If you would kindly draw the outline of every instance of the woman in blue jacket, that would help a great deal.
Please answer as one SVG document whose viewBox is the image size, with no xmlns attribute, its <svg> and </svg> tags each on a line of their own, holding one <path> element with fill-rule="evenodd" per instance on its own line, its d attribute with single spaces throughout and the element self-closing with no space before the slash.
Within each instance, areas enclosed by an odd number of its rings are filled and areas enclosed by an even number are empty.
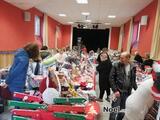
<svg viewBox="0 0 160 120">
<path fill-rule="evenodd" d="M 10 94 L 10 95 L 7 97 L 11 99 L 14 92 L 24 92 L 26 76 L 28 68 L 29 63 L 29 59 L 32 59 L 37 58 L 38 54 L 39 56 L 39 48 L 37 44 L 35 43 L 31 43 L 27 45 L 24 48 L 18 49 L 15 55 L 13 63 L 9 71 L 9 73 L 6 79 L 6 84 L 1 87 L 0 88 L 0 96 L 4 97 L 3 96 L 2 93 L 6 94 L 3 92 L 4 93 L 1 92 L 5 89 L 6 92 L 8 90 Z"/>
</svg>

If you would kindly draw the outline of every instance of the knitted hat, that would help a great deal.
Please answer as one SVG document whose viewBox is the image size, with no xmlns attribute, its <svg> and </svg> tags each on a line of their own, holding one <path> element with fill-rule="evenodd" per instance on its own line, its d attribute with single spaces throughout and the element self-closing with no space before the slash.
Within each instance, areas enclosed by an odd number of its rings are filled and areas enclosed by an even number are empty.
<svg viewBox="0 0 160 120">
<path fill-rule="evenodd" d="M 153 69 L 156 73 L 156 79 L 151 89 L 151 92 L 153 97 L 156 101 L 160 101 L 160 62 L 157 62 L 153 64 Z"/>
</svg>

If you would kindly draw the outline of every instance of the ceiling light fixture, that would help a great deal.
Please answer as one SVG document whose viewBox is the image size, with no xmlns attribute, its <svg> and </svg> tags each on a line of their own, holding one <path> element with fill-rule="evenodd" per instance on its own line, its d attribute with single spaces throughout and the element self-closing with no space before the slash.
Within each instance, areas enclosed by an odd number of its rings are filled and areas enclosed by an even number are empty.
<svg viewBox="0 0 160 120">
<path fill-rule="evenodd" d="M 89 22 L 90 24 L 91 20 L 87 20 L 89 19 L 85 20 L 85 22 Z"/>
<path fill-rule="evenodd" d="M 82 12 L 81 14 L 85 16 L 87 16 L 91 14 L 88 12 Z"/>
<path fill-rule="evenodd" d="M 60 17 L 66 17 L 66 14 L 60 14 L 62 13 L 58 14 Z"/>
<path fill-rule="evenodd" d="M 106 25 L 110 25 L 112 23 L 103 23 Z"/>
<path fill-rule="evenodd" d="M 89 28 L 85 25 L 85 26 L 82 27 L 85 29 Z"/>
<path fill-rule="evenodd" d="M 116 16 L 114 15 L 109 15 L 108 18 L 116 18 Z"/>
<path fill-rule="evenodd" d="M 75 22 L 66 22 L 69 24 L 73 24 Z"/>
<path fill-rule="evenodd" d="M 79 4 L 88 4 L 88 0 L 77 0 L 75 1 Z"/>
</svg>

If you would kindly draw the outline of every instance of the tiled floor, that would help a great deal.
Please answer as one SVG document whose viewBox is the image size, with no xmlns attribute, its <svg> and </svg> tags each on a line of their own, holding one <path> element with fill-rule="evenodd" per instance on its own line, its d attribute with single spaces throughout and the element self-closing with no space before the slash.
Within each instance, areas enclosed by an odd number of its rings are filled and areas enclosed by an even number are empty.
<svg viewBox="0 0 160 120">
<path fill-rule="evenodd" d="M 109 113 L 105 112 L 103 112 L 103 107 L 110 107 L 110 103 L 105 100 L 102 101 L 104 102 L 100 102 L 101 112 L 100 116 L 99 116 L 98 120 L 108 120 L 109 116 Z M 6 110 L 3 114 L 0 114 L 0 120 L 11 120 L 11 115 L 9 111 L 10 110 Z M 96 89 L 97 87 L 96 92 L 98 96 L 99 94 L 99 92 L 98 83 L 97 81 L 96 86 L 97 84 Z M 104 97 L 105 99 L 106 94 Z"/>
<path fill-rule="evenodd" d="M 105 107 L 109 107 L 110 109 L 111 104 L 112 103 L 110 103 L 105 100 L 102 101 L 104 102 L 99 102 L 101 111 L 100 116 L 98 119 L 99 120 L 108 120 L 109 118 L 109 113 L 105 112 L 103 112 L 103 108 Z M 99 91 L 98 80 L 96 83 L 96 89 L 97 97 L 99 95 Z M 105 93 L 104 98 L 106 98 L 106 94 Z"/>
</svg>

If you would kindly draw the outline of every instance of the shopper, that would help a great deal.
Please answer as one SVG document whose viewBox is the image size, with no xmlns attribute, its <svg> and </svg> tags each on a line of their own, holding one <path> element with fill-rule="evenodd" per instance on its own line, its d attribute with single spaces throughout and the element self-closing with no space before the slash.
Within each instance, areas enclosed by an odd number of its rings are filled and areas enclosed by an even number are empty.
<svg viewBox="0 0 160 120">
<path fill-rule="evenodd" d="M 26 77 L 28 67 L 29 63 L 29 59 L 31 58 L 32 59 L 37 58 L 37 57 L 39 54 L 39 48 L 37 44 L 35 43 L 29 43 L 31 44 L 27 44 L 24 48 L 18 49 L 15 55 L 13 63 L 9 71 L 9 73 L 6 79 L 6 84 L 4 84 L 4 85 L 0 87 L 0 93 L 1 97 L 6 97 L 6 99 L 12 99 L 12 96 L 14 92 L 24 92 Z"/>
<path fill-rule="evenodd" d="M 134 93 L 132 94 L 127 98 L 125 106 L 125 118 L 127 118 L 127 120 L 151 120 L 149 119 L 144 119 L 147 112 L 150 108 L 152 105 L 154 100 L 153 99 L 151 95 L 150 89 L 151 91 L 151 86 L 153 85 L 153 81 L 152 79 L 148 79 L 142 82 L 141 83 L 138 87 L 136 91 L 132 92 Z"/>
<path fill-rule="evenodd" d="M 122 52 L 120 56 L 120 60 L 119 62 L 114 64 L 111 71 L 110 76 L 110 82 L 112 90 L 113 91 L 116 98 L 113 102 L 112 100 L 112 107 L 120 107 L 120 109 L 125 109 L 125 104 L 127 97 L 131 94 L 132 88 L 137 89 L 137 86 L 135 80 L 136 76 L 135 74 L 136 70 L 130 62 L 130 54 L 126 52 Z M 124 116 L 124 113 L 110 113 L 110 120 L 122 120 Z"/>
<path fill-rule="evenodd" d="M 98 54 L 97 61 L 99 64 L 101 62 L 100 58 L 100 54 L 103 50 L 104 51 L 108 52 L 108 49 L 107 48 L 103 48 L 101 52 Z"/>
<path fill-rule="evenodd" d="M 154 60 L 150 59 L 150 54 L 148 53 L 145 54 L 145 59 L 143 63 L 143 70 L 145 66 L 150 66 L 151 68 L 154 62 Z"/>
<path fill-rule="evenodd" d="M 135 52 L 135 56 L 134 60 L 140 64 L 144 63 L 143 62 L 143 60 L 141 56 L 138 52 L 138 51 Z"/>
<path fill-rule="evenodd" d="M 37 91 L 38 89 L 39 91 L 39 86 L 42 80 L 48 76 L 48 71 L 44 66 L 41 61 L 41 58 L 39 57 L 35 59 L 29 63 L 29 65 L 27 75 L 27 85 L 28 89 Z"/>
<path fill-rule="evenodd" d="M 53 57 L 55 57 L 58 63 L 63 64 L 64 63 L 66 58 L 67 58 L 67 56 L 63 49 L 60 49 L 58 53 L 54 55 L 56 56 Z"/>
<path fill-rule="evenodd" d="M 112 65 L 112 64 L 108 55 L 107 51 L 102 51 L 100 54 L 100 60 L 99 64 L 96 69 L 97 69 L 97 70 L 99 73 L 99 87 L 100 91 L 99 100 L 100 101 L 102 102 L 103 100 L 103 96 L 106 90 L 107 96 L 106 100 L 109 102 L 110 102 L 109 98 L 110 94 L 110 89 L 109 76 Z"/>
<path fill-rule="evenodd" d="M 42 46 L 40 53 L 40 55 L 42 59 L 42 60 L 50 56 L 51 56 L 51 54 L 48 50 L 48 47 L 46 46 Z"/>
</svg>

